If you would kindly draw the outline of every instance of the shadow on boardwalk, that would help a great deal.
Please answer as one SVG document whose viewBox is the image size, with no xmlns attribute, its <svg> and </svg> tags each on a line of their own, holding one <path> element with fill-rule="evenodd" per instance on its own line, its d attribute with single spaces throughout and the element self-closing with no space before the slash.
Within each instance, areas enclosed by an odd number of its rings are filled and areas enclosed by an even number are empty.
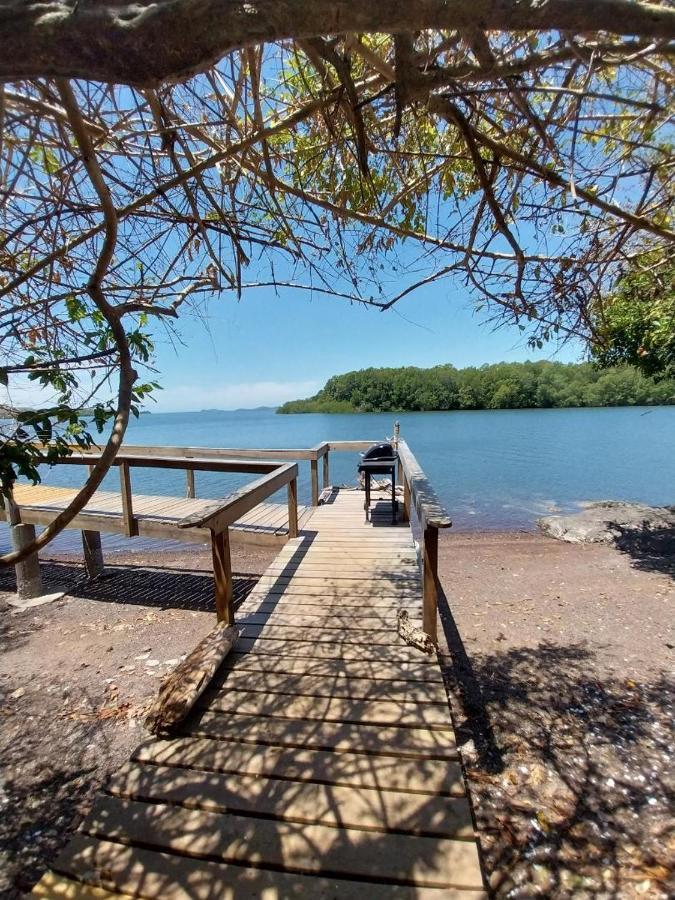
<svg viewBox="0 0 675 900">
<path fill-rule="evenodd" d="M 471 787 L 486 867 L 496 896 L 606 897 L 621 898 L 667 898 L 666 882 L 672 870 L 675 833 L 671 816 L 673 711 L 675 707 L 675 684 L 665 673 L 642 683 L 596 671 L 593 654 L 584 646 L 543 643 L 534 648 L 517 648 L 468 658 L 447 605 L 443 619 L 452 660 L 446 670 L 454 701 L 458 738 L 464 737 L 463 755 Z"/>
</svg>

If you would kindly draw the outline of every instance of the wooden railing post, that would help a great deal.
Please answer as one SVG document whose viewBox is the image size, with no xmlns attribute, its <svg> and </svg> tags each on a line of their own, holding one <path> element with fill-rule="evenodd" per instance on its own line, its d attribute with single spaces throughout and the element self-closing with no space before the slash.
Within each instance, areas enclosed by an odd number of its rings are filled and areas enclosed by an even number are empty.
<svg viewBox="0 0 675 900">
<path fill-rule="evenodd" d="M 194 470 L 190 469 L 185 469 L 186 479 L 186 496 L 189 498 L 195 498 L 196 495 L 195 490 L 195 475 Z"/>
<path fill-rule="evenodd" d="M 100 575 L 104 572 L 104 564 L 100 531 L 83 530 L 81 531 L 85 569 L 89 578 L 94 578 Z"/>
<path fill-rule="evenodd" d="M 438 547 L 438 529 L 434 527 L 425 527 L 423 534 L 423 629 L 435 645 L 437 644 L 437 605 L 438 595 L 437 591 Z"/>
<path fill-rule="evenodd" d="M 234 623 L 233 594 L 233 585 L 230 550 L 229 530 L 226 526 L 223 530 L 216 532 L 211 529 L 211 538 L 212 558 L 215 592 L 216 611 L 218 620 L 230 625 Z"/>
<path fill-rule="evenodd" d="M 129 463 L 123 460 L 119 466 L 123 518 L 125 534 L 130 537 L 138 535 L 138 527 L 133 515 L 132 492 L 130 469 Z"/>
<path fill-rule="evenodd" d="M 298 537 L 298 501 L 297 478 L 293 478 L 288 484 L 288 533 L 289 539 Z"/>
<path fill-rule="evenodd" d="M 327 448 L 323 456 L 323 485 L 324 489 L 328 488 L 330 485 L 329 456 L 329 452 Z"/>
<path fill-rule="evenodd" d="M 312 506 L 317 507 L 319 504 L 319 492 L 318 469 L 318 459 L 315 458 L 310 461 L 311 473 L 311 502 Z"/>
<path fill-rule="evenodd" d="M 411 507 L 411 499 L 410 486 L 404 472 L 402 477 L 403 489 L 403 521 L 408 522 L 410 521 Z"/>
</svg>

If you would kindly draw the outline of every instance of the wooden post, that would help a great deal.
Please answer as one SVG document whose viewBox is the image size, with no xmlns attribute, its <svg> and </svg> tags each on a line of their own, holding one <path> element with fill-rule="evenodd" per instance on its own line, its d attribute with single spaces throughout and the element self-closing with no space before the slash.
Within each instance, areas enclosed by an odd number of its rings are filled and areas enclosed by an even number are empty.
<svg viewBox="0 0 675 900">
<path fill-rule="evenodd" d="M 102 549 L 100 532 L 87 530 L 82 530 L 81 534 L 82 538 L 84 562 L 86 571 L 89 578 L 94 578 L 100 575 L 104 572 L 104 563 Z"/>
<path fill-rule="evenodd" d="M 44 593 L 43 589 L 38 557 L 37 553 L 33 553 L 21 562 L 15 565 L 17 595 L 20 600 L 25 600 L 39 597 Z M 10 525 L 10 532 L 13 548 L 17 550 L 21 550 L 34 541 L 36 535 L 34 525 L 19 523 Z"/>
<path fill-rule="evenodd" d="M 288 483 L 288 533 L 289 539 L 298 537 L 298 504 L 297 479 L 294 479 Z"/>
<path fill-rule="evenodd" d="M 438 529 L 433 527 L 425 527 L 423 534 L 423 630 L 428 635 L 435 645 L 437 645 L 437 574 L 438 552 Z"/>
<path fill-rule="evenodd" d="M 185 473 L 186 475 L 186 496 L 189 498 L 195 498 L 196 495 L 195 490 L 195 475 L 194 470 L 190 469 L 186 469 Z"/>
<path fill-rule="evenodd" d="M 216 609 L 218 621 L 231 625 L 234 623 L 233 597 L 233 585 L 230 550 L 229 529 L 225 527 L 223 531 L 217 532 L 211 531 L 211 541 L 215 594 Z"/>
<path fill-rule="evenodd" d="M 129 462 L 123 461 L 119 465 L 120 471 L 120 483 L 124 525 L 125 533 L 129 538 L 138 534 L 138 528 L 133 516 L 132 495 L 132 489 Z"/>
<path fill-rule="evenodd" d="M 411 497 L 409 484 L 404 472 L 403 477 L 403 513 L 404 521 L 409 522 L 410 520 Z"/>
<path fill-rule="evenodd" d="M 329 452 L 327 449 L 323 457 L 323 485 L 324 489 L 328 488 L 330 485 L 329 456 Z"/>
<path fill-rule="evenodd" d="M 319 504 L 319 494 L 318 471 L 318 460 L 313 458 L 310 462 L 311 470 L 311 500 L 312 506 L 317 507 Z"/>
</svg>

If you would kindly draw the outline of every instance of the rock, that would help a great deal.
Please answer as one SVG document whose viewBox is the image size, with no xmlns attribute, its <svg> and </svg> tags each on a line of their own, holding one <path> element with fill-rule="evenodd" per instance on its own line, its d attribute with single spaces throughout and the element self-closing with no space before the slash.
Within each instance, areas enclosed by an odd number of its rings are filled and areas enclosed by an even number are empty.
<svg viewBox="0 0 675 900">
<path fill-rule="evenodd" d="M 675 540 L 675 507 L 653 507 L 641 504 L 618 501 L 584 502 L 582 511 L 576 514 L 560 516 L 548 516 L 538 519 L 538 525 L 543 533 L 557 539 L 573 543 L 615 543 L 629 534 L 637 535 L 652 532 L 672 531 Z"/>
</svg>

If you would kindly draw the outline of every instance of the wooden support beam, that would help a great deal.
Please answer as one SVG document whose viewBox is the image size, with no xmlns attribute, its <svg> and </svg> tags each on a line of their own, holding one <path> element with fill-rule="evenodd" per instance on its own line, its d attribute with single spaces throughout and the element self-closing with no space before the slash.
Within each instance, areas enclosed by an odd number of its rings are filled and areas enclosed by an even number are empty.
<svg viewBox="0 0 675 900">
<path fill-rule="evenodd" d="M 225 529 L 218 532 L 211 531 L 211 538 L 212 558 L 215 592 L 216 609 L 218 621 L 230 625 L 234 625 L 233 592 L 233 584 L 231 563 L 229 529 Z"/>
<path fill-rule="evenodd" d="M 403 480 L 403 521 L 408 522 L 410 521 L 411 502 L 410 485 L 404 473 Z"/>
<path fill-rule="evenodd" d="M 431 526 L 424 528 L 423 537 L 423 630 L 437 646 L 437 596 L 438 540 L 438 529 Z"/>
<path fill-rule="evenodd" d="M 132 490 L 130 468 L 128 462 L 122 462 L 119 467 L 120 475 L 120 484 L 122 504 L 124 528 L 124 532 L 129 538 L 138 535 L 138 524 L 133 515 Z"/>
<path fill-rule="evenodd" d="M 323 456 L 323 488 L 325 489 L 330 486 L 329 455 L 328 450 Z"/>
<path fill-rule="evenodd" d="M 298 502 L 297 479 L 294 479 L 288 483 L 288 533 L 289 539 L 298 537 Z"/>
<path fill-rule="evenodd" d="M 310 461 L 311 473 L 311 505 L 317 508 L 319 501 L 319 493 L 318 470 L 318 460 L 314 459 Z"/>
<path fill-rule="evenodd" d="M 103 557 L 100 532 L 89 530 L 81 530 L 84 561 L 86 571 L 89 578 L 94 578 L 102 574 L 104 570 L 104 561 Z"/>
<path fill-rule="evenodd" d="M 15 565 L 17 596 L 20 600 L 27 600 L 43 595 L 43 589 L 39 562 L 37 553 L 33 553 L 21 562 Z M 34 526 L 30 524 L 17 523 L 10 526 L 10 532 L 12 545 L 15 550 L 21 550 L 35 540 L 36 534 Z"/>
<path fill-rule="evenodd" d="M 195 498 L 196 495 L 195 490 L 195 474 L 193 469 L 187 469 L 185 475 L 186 473 L 186 496 L 189 498 Z"/>
</svg>

